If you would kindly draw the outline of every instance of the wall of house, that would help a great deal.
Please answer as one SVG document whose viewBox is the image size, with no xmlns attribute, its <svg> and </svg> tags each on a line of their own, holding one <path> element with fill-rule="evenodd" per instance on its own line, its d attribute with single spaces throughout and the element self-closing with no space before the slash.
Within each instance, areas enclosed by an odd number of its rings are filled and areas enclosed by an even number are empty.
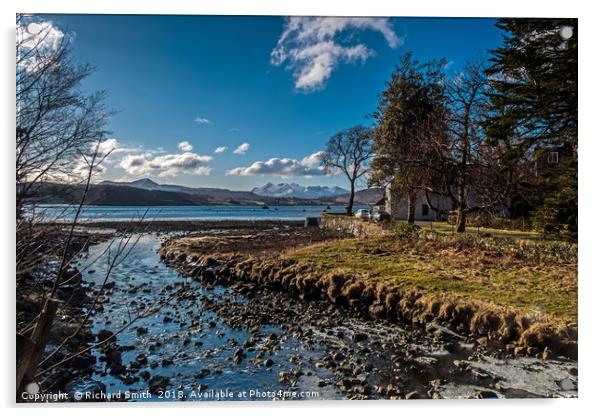
<svg viewBox="0 0 602 416">
<path fill-rule="evenodd" d="M 407 194 L 401 191 L 393 185 L 387 186 L 385 191 L 386 199 L 386 211 L 395 219 L 402 220 L 406 220 L 408 212 L 407 205 Z M 415 204 L 415 219 L 418 221 L 433 221 L 442 220 L 444 216 L 436 211 L 429 208 L 426 199 L 424 195 L 418 195 Z M 433 197 L 431 200 L 434 205 L 446 210 L 451 210 L 451 203 L 441 198 Z"/>
</svg>

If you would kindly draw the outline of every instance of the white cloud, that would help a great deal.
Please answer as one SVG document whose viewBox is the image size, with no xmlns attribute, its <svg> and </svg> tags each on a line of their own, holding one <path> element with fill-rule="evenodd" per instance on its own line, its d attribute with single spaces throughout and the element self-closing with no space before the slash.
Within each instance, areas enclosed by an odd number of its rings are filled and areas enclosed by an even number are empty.
<svg viewBox="0 0 602 416">
<path fill-rule="evenodd" d="M 206 164 L 212 160 L 211 156 L 200 155 L 190 152 L 185 152 L 181 154 L 168 154 L 154 157 L 148 154 L 128 155 L 121 160 L 120 165 L 127 173 L 132 175 L 153 174 L 163 177 L 172 177 L 182 173 L 201 175 L 209 175 L 212 169 Z"/>
<path fill-rule="evenodd" d="M 184 152 L 191 152 L 193 149 L 193 147 L 191 143 L 187 141 L 183 141 L 177 144 L 178 148 L 179 149 Z"/>
<path fill-rule="evenodd" d="M 320 166 L 320 155 L 324 152 L 317 152 L 300 160 L 288 158 L 272 158 L 266 161 L 257 161 L 246 167 L 239 167 L 226 171 L 227 175 L 245 176 L 266 175 L 272 175 L 285 177 L 298 176 L 312 176 L 325 175 L 326 171 Z"/>
<path fill-rule="evenodd" d="M 208 118 L 202 117 L 196 117 L 194 121 L 200 124 L 212 124 L 212 123 Z"/>
<path fill-rule="evenodd" d="M 215 154 L 219 154 L 224 152 L 229 148 L 226 146 L 218 146 L 214 151 Z"/>
<path fill-rule="evenodd" d="M 316 167 L 321 165 L 321 160 L 322 156 L 326 153 L 323 151 L 318 151 L 302 159 L 301 163 L 306 166 L 309 166 Z"/>
<path fill-rule="evenodd" d="M 229 131 L 232 132 L 236 132 L 240 131 L 240 129 L 236 127 L 232 127 L 234 128 L 230 128 Z"/>
<path fill-rule="evenodd" d="M 232 152 L 235 154 L 244 155 L 250 147 L 250 144 L 246 142 L 245 142 L 241 144 Z"/>
<path fill-rule="evenodd" d="M 29 72 L 34 71 L 50 63 L 54 53 L 58 50 L 65 38 L 66 34 L 57 27 L 50 21 L 40 21 L 34 22 L 29 19 L 17 25 L 16 32 L 16 40 L 18 48 L 17 53 L 18 54 L 17 61 L 19 66 Z M 37 25 L 36 29 L 36 33 L 29 33 L 28 28 L 29 24 Z"/>
<path fill-rule="evenodd" d="M 100 158 L 106 157 L 116 151 L 118 147 L 118 141 L 114 138 L 110 138 L 99 143 L 91 145 L 91 152 L 97 151 L 97 157 Z"/>
<path fill-rule="evenodd" d="M 381 33 L 390 48 L 398 47 L 402 41 L 394 31 L 391 22 L 388 18 L 369 18 L 309 17 L 289 17 L 275 48 L 271 51 L 271 64 L 277 66 L 288 63 L 287 68 L 293 71 L 295 79 L 295 88 L 302 91 L 310 92 L 324 88 L 326 82 L 340 61 L 347 63 L 362 62 L 376 54 L 363 43 L 354 43 L 353 34 L 360 30 L 371 30 Z M 343 37 L 343 33 L 349 36 Z"/>
<path fill-rule="evenodd" d="M 83 157 L 79 159 L 73 171 L 73 173 L 78 176 L 85 179 L 88 175 L 90 171 L 90 163 L 92 162 L 89 158 L 87 162 Z M 103 163 L 96 161 L 93 166 L 92 171 L 92 176 L 93 178 L 97 176 L 101 175 L 106 172 L 106 168 Z"/>
</svg>

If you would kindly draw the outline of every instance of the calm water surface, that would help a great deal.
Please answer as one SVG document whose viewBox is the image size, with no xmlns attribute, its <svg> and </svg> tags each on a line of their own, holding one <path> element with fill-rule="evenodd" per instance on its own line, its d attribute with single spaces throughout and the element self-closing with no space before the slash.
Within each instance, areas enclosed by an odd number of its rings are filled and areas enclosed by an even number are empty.
<svg viewBox="0 0 602 416">
<path fill-rule="evenodd" d="M 144 216 L 147 220 L 293 220 L 302 220 L 307 217 L 317 217 L 323 212 L 344 212 L 345 208 L 343 205 L 320 205 L 270 206 L 265 209 L 259 206 L 222 206 L 210 205 L 188 206 L 154 206 L 150 207 L 138 206 L 101 206 L 90 205 L 84 206 L 80 215 L 80 220 L 86 222 L 121 221 L 129 221 L 139 219 Z M 61 204 L 41 204 L 29 207 L 29 214 L 34 215 L 46 221 L 68 221 L 74 218 L 77 206 Z M 355 205 L 354 209 L 367 208 L 362 205 Z"/>
</svg>

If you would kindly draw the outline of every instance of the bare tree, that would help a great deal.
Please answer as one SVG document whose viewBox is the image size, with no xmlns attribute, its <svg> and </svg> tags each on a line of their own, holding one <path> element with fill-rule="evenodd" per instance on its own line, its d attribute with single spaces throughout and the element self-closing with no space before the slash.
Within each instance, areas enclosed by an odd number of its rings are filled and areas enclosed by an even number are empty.
<svg viewBox="0 0 602 416">
<path fill-rule="evenodd" d="M 368 172 L 369 166 L 369 161 L 372 156 L 372 130 L 363 126 L 355 126 L 351 128 L 337 133 L 329 139 L 325 150 L 321 156 L 321 162 L 323 167 L 329 172 L 339 171 L 343 172 L 350 182 L 350 193 L 349 200 L 346 210 L 348 216 L 352 214 L 355 195 L 356 182 Z"/>
<path fill-rule="evenodd" d="M 36 299 L 38 313 L 29 321 L 17 322 L 17 361 L 16 388 L 21 391 L 27 382 L 33 380 L 45 358 L 47 340 L 53 330 L 55 314 L 68 306 L 66 301 L 56 299 L 57 289 L 76 282 L 81 273 L 71 276 L 67 272 L 87 242 L 75 243 L 75 230 L 93 176 L 108 153 L 100 150 L 100 144 L 107 134 L 106 125 L 109 115 L 103 104 L 104 93 L 85 94 L 81 89 L 81 82 L 92 72 L 89 65 L 76 65 L 71 58 L 68 36 L 47 22 L 37 22 L 24 15 L 18 15 L 16 33 L 16 213 L 16 243 L 17 293 L 28 299 Z M 83 184 L 83 191 L 73 219 L 65 225 L 53 227 L 41 225 L 37 217 L 25 214 L 25 205 L 37 185 L 44 181 L 57 181 Z M 58 269 L 51 271 L 48 260 L 58 260 Z M 129 242 L 127 236 L 117 255 L 122 255 Z M 78 327 L 78 333 L 88 320 L 87 315 Z M 60 348 L 77 334 L 73 334 L 60 344 Z M 54 235 L 48 236 L 48 230 L 54 230 Z"/>
<path fill-rule="evenodd" d="M 89 153 L 91 147 L 107 135 L 106 126 L 110 113 L 103 104 L 104 92 L 84 93 L 81 89 L 81 82 L 92 73 L 90 65 L 76 65 L 71 58 L 70 37 L 46 22 L 37 23 L 20 14 L 17 18 L 16 59 L 16 155 L 17 215 L 21 214 L 24 201 L 30 195 L 36 184 L 45 181 L 69 180 L 85 181 L 85 165 L 79 175 L 74 175 L 74 162 L 81 153 Z M 31 31 L 32 23 L 39 32 Z"/>
<path fill-rule="evenodd" d="M 490 83 L 484 73 L 482 60 L 468 61 L 463 72 L 455 77 L 446 81 L 445 86 L 447 105 L 447 134 L 439 137 L 439 141 L 425 140 L 424 144 L 434 156 L 435 163 L 429 164 L 430 184 L 425 189 L 430 206 L 434 194 L 450 200 L 456 215 L 455 232 L 465 232 L 467 214 L 487 210 L 492 210 L 503 201 L 510 184 L 507 170 L 502 169 L 503 152 L 488 141 L 483 127 L 483 121 L 487 115 L 488 103 L 486 94 Z"/>
</svg>

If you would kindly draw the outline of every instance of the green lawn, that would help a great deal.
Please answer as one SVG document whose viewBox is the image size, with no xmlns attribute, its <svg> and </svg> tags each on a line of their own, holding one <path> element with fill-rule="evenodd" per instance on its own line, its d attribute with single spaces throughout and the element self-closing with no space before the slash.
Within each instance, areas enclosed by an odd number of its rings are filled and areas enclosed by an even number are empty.
<svg viewBox="0 0 602 416">
<path fill-rule="evenodd" d="M 531 313 L 540 313 L 560 321 L 577 321 L 577 265 L 559 261 L 530 258 L 517 258 L 516 253 L 449 246 L 426 241 L 373 238 L 369 239 L 348 239 L 318 244 L 291 250 L 285 256 L 323 271 L 342 269 L 346 271 L 366 273 L 371 277 L 393 280 L 404 285 L 411 285 L 431 294 L 455 296 L 512 307 Z"/>
</svg>

